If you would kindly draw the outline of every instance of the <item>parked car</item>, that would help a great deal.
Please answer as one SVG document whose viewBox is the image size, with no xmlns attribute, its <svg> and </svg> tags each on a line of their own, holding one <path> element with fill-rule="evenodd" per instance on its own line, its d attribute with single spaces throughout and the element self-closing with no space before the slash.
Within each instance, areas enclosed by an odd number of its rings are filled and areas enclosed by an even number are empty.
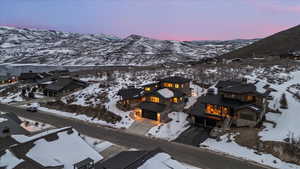
<svg viewBox="0 0 300 169">
<path fill-rule="evenodd" d="M 33 112 L 37 112 L 38 108 L 37 110 L 37 107 L 35 107 L 29 106 L 31 107 L 28 107 L 27 106 L 26 111 Z"/>
</svg>

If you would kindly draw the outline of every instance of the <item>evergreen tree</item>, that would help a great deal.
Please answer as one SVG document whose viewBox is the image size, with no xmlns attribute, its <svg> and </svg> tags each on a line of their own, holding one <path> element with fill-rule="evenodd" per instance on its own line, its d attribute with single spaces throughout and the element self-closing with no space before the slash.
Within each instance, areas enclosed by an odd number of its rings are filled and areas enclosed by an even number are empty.
<svg viewBox="0 0 300 169">
<path fill-rule="evenodd" d="M 280 100 L 280 108 L 285 109 L 289 108 L 288 107 L 288 105 L 285 93 L 283 93 Z"/>
</svg>

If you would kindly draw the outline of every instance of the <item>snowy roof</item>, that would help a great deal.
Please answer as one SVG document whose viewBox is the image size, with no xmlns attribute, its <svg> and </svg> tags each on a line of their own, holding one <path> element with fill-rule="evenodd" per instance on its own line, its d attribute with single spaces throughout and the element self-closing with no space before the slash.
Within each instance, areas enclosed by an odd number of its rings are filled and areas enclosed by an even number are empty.
<svg viewBox="0 0 300 169">
<path fill-rule="evenodd" d="M 111 158 L 97 165 L 96 166 L 97 169 L 129 169 L 168 169 L 172 168 L 177 169 L 186 169 L 184 166 L 175 160 L 171 158 L 171 156 L 165 153 L 160 149 L 158 149 L 160 148 L 149 151 L 126 151 L 122 152 Z"/>
<path fill-rule="evenodd" d="M 71 128 L 63 128 L 61 129 L 56 129 L 41 133 L 37 135 L 30 137 L 25 136 L 21 137 L 13 137 L 17 140 L 21 142 L 21 143 L 10 147 L 10 151 L 14 154 L 19 158 L 25 160 L 19 165 L 39 165 L 43 167 L 55 167 L 64 166 L 63 169 L 73 169 L 73 165 L 88 158 L 92 159 L 95 163 L 101 160 L 103 157 L 87 144 L 79 135 L 77 131 Z M 80 153 L 74 153 L 74 149 L 75 150 Z"/>
<path fill-rule="evenodd" d="M 170 98 L 174 97 L 174 92 L 167 88 L 163 88 L 165 89 L 161 89 L 157 91 L 157 92 L 165 98 Z"/>
</svg>

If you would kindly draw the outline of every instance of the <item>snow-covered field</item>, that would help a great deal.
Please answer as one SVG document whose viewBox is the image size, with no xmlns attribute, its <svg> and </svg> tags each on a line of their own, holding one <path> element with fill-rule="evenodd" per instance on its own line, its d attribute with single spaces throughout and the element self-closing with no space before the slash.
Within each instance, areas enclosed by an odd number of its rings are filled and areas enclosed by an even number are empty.
<svg viewBox="0 0 300 169">
<path fill-rule="evenodd" d="M 25 100 L 21 97 L 21 92 L 17 92 L 19 93 L 12 93 L 10 94 L 6 97 L 0 97 L 0 103 L 5 103 L 20 102 Z"/>
<path fill-rule="evenodd" d="M 239 157 L 243 159 L 253 161 L 276 168 L 281 169 L 300 169 L 300 166 L 284 162 L 270 154 L 256 154 L 254 150 L 243 147 L 237 144 L 234 140 L 234 135 L 230 136 L 229 136 L 231 141 L 229 143 L 228 139 L 228 135 L 224 135 L 219 142 L 214 139 L 208 139 L 199 145 L 202 148 L 208 149 Z"/>
<path fill-rule="evenodd" d="M 175 139 L 183 132 L 190 127 L 190 126 L 187 120 L 187 114 L 182 112 L 173 112 L 169 114 L 169 117 L 173 120 L 165 124 L 161 124 L 150 129 L 147 134 L 149 136 L 164 139 L 170 141 L 174 140 Z"/>
</svg>

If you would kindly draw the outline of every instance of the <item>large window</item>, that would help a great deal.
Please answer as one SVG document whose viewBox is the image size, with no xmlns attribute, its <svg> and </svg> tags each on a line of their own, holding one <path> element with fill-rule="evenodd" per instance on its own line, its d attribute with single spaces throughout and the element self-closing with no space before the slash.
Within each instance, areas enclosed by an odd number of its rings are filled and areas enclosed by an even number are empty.
<svg viewBox="0 0 300 169">
<path fill-rule="evenodd" d="M 150 87 L 146 87 L 145 90 L 146 91 L 151 91 L 151 88 Z"/>
<path fill-rule="evenodd" d="M 206 108 L 206 112 L 209 114 L 220 116 L 227 117 L 225 116 L 229 116 L 229 108 L 221 106 L 211 105 L 207 105 Z"/>
<path fill-rule="evenodd" d="M 180 88 L 180 85 L 179 84 L 175 84 L 175 88 Z"/>
<path fill-rule="evenodd" d="M 244 97 L 246 101 L 253 101 L 254 100 L 254 96 L 246 96 Z"/>
<path fill-rule="evenodd" d="M 166 87 L 170 88 L 174 86 L 173 85 L 172 83 L 163 83 L 163 86 Z"/>
<path fill-rule="evenodd" d="M 154 96 L 150 97 L 150 101 L 155 103 L 159 103 L 160 101 L 158 97 L 152 97 Z"/>
</svg>

